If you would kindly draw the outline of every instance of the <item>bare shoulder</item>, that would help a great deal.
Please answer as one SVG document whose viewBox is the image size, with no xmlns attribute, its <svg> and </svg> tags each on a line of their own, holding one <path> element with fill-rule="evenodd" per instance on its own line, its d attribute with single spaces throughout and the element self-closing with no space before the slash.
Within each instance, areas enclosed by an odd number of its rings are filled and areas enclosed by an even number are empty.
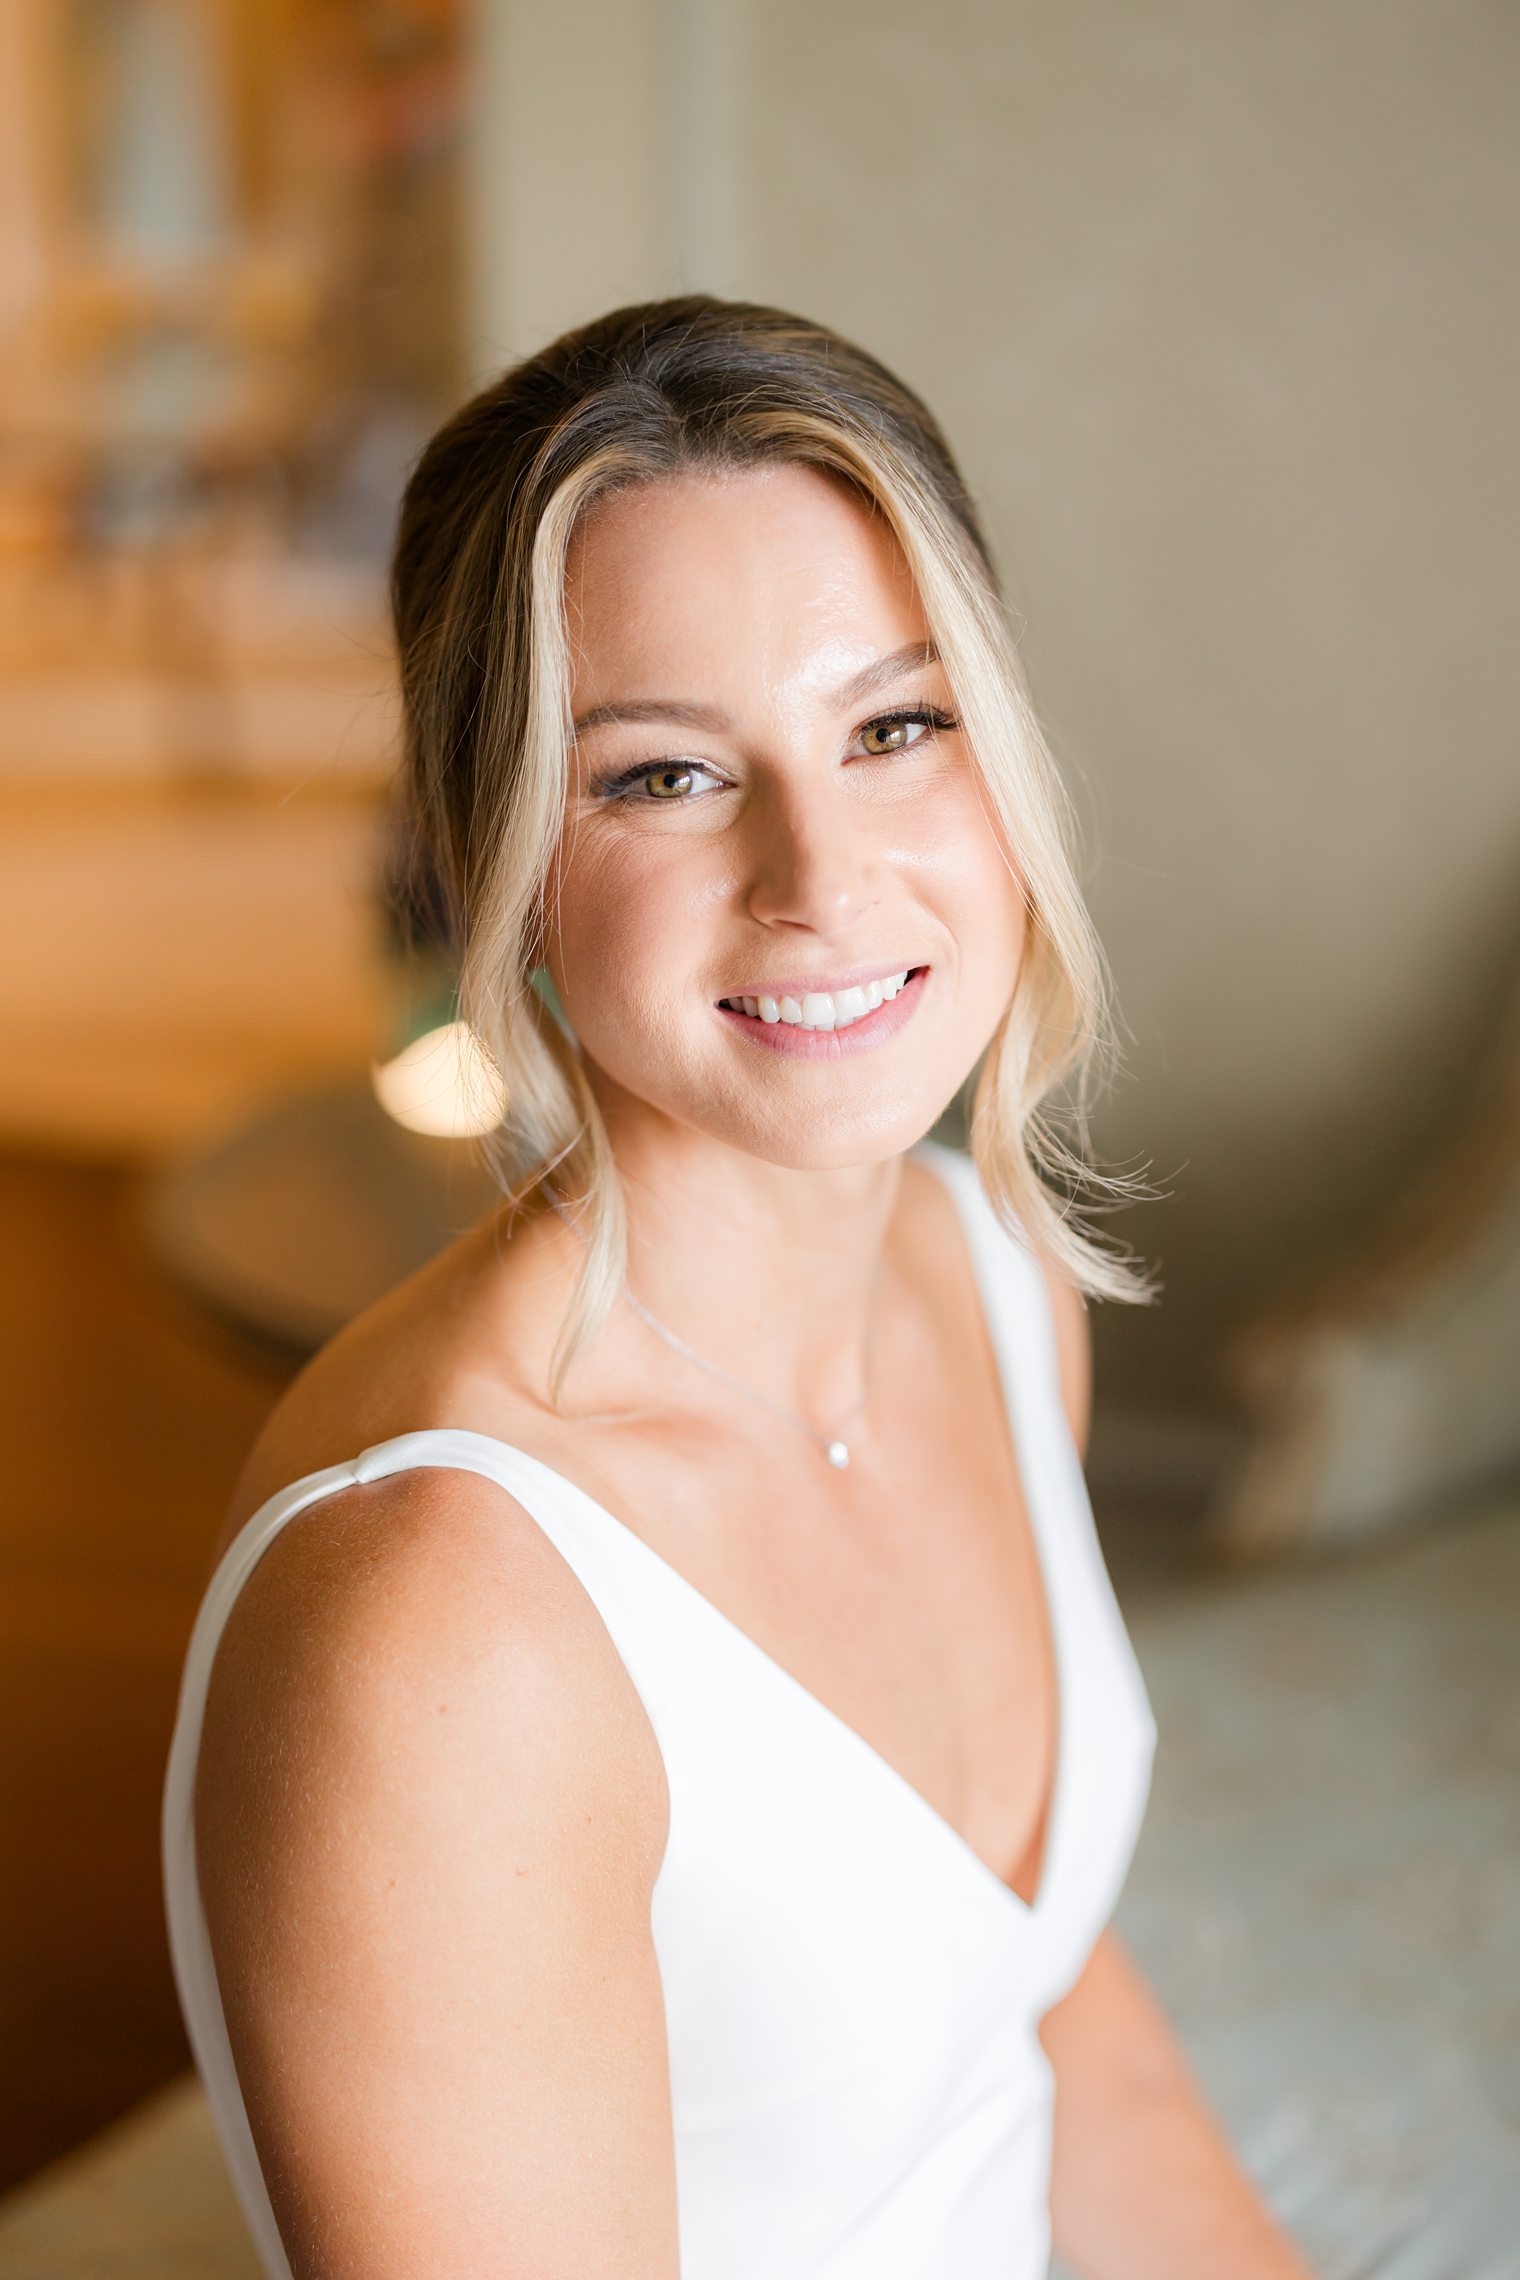
<svg viewBox="0 0 1520 2280">
<path fill-rule="evenodd" d="M 394 1752 L 393 1762 L 428 1758 L 440 1744 L 498 1753 L 497 1774 L 513 1773 L 520 1801 L 569 1780 L 606 1783 L 643 1810 L 663 1787 L 657 1747 L 631 1680 L 589 1595 L 544 1529 L 498 1481 L 454 1465 L 428 1463 L 326 1492 L 280 1528 L 241 1587 L 217 1646 L 200 1765 L 219 1792 L 229 1792 L 249 1736 L 299 1732 L 322 1739 L 335 1780 L 345 1772 L 343 1752 Z M 488 1228 L 475 1230 L 351 1323 L 302 1370 L 271 1415 L 248 1457 L 228 1511 L 219 1550 L 273 1494 L 402 1433 L 455 1426 L 512 1440 L 527 1404 L 513 1393 L 509 1310 L 501 1305 Z"/>
<path fill-rule="evenodd" d="M 232 1492 L 212 1558 L 218 1559 L 244 1522 L 278 1491 L 401 1433 L 447 1426 L 474 1428 L 514 1440 L 529 1404 L 514 1383 L 518 1358 L 544 1342 L 543 1320 L 556 1325 L 553 1278 L 534 1260 L 544 1241 L 536 1232 L 509 1245 L 514 1272 L 502 1273 L 503 1246 L 490 1219 L 477 1225 L 347 1324 L 311 1357 L 282 1392 L 249 1451 Z M 513 1300 L 519 1286 L 530 1289 L 540 1318 Z"/>
<path fill-rule="evenodd" d="M 196 1864 L 234 2061 L 273 2205 L 297 2275 L 419 2270 L 438 2273 L 674 2271 L 674 2197 L 662 2000 L 649 1911 L 669 1814 L 658 1745 L 631 1680 L 583 1586 L 531 1517 L 492 1480 L 430 1467 L 340 1489 L 285 1525 L 251 1573 L 229 1615 L 212 1669 L 195 1789 Z"/>
<path fill-rule="evenodd" d="M 567 1782 L 652 1804 L 659 1783 L 657 1745 L 631 1680 L 588 1593 L 541 1527 L 497 1482 L 462 1470 L 430 1465 L 328 1493 L 281 1528 L 241 1588 L 218 1643 L 206 1708 L 198 1802 L 225 1800 L 269 1769 L 280 1747 L 299 1752 L 303 1768 L 334 1782 L 383 1767 L 436 1774 L 432 1760 L 444 1754 L 472 1778 L 487 1755 L 497 1776 L 510 1773 L 520 1807 L 563 1792 Z M 620 1829 L 634 1860 L 658 1851 L 656 1814 L 644 1812 L 647 1829 Z M 229 1837 L 248 1824 L 230 1813 Z"/>
</svg>

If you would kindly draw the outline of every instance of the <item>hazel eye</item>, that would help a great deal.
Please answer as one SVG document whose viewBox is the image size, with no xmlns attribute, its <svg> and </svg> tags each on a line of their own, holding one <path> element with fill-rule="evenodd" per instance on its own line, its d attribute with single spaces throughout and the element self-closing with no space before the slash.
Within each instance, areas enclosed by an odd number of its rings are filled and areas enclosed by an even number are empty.
<svg viewBox="0 0 1520 2280">
<path fill-rule="evenodd" d="M 632 810 L 648 804 L 695 805 L 710 792 L 724 788 L 712 769 L 697 759 L 671 758 L 657 763 L 640 762 L 608 778 L 593 778 L 589 788 L 592 797 L 610 806 Z"/>
<path fill-rule="evenodd" d="M 652 798 L 659 800 L 679 799 L 692 788 L 696 773 L 691 767 L 673 763 L 647 773 L 642 780 Z"/>
<path fill-rule="evenodd" d="M 867 757 L 892 757 L 914 748 L 940 731 L 954 728 L 956 723 L 951 716 L 932 706 L 917 706 L 877 717 L 859 730 L 859 737 Z"/>
<path fill-rule="evenodd" d="M 922 724 L 899 718 L 871 724 L 861 730 L 862 741 L 871 756 L 886 756 L 906 749 L 914 739 L 908 732 L 916 728 L 920 735 L 924 733 Z"/>
</svg>

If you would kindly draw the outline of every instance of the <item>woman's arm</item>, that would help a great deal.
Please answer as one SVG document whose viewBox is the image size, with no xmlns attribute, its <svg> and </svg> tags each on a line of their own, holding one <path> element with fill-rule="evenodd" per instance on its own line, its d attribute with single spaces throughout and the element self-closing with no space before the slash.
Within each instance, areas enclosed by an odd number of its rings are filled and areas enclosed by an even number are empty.
<svg viewBox="0 0 1520 2280">
<path fill-rule="evenodd" d="M 291 1523 L 265 1554 L 232 1611 L 214 1666 L 197 1785 L 196 1824 L 201 1886 L 233 2052 L 264 2175 L 296 2280 L 676 2280 L 678 2264 L 674 2166 L 662 1995 L 648 1912 L 668 1811 L 658 1747 L 628 1676 L 581 1586 L 542 1533 L 494 1483 L 431 1468 L 341 1491 Z"/>
<path fill-rule="evenodd" d="M 1313 2280 L 1308 2268 L 1268 2214 L 1221 2132 L 1165 2016 L 1111 1926 L 1100 1937 L 1077 1983 L 1046 2015 L 1039 2033 L 1056 2075 L 1051 2211 L 1055 2250 L 1086 2280 L 1283 2280 Z M 1047 1270 L 1066 1408 L 1077 1449 L 1085 1452 L 1091 1401 L 1091 1344 L 1082 1294 L 1054 1270 Z"/>
<path fill-rule="evenodd" d="M 1085 2280 L 1301 2280 L 1313 2280 L 1310 2270 L 1267 2212 L 1208 2108 L 1173 2033 L 1141 1975 L 1111 1928 L 1102 1933 L 1076 1986 L 1047 2013 L 1039 2031 L 1056 2076 L 1051 2206 L 1055 2250 Z"/>
</svg>

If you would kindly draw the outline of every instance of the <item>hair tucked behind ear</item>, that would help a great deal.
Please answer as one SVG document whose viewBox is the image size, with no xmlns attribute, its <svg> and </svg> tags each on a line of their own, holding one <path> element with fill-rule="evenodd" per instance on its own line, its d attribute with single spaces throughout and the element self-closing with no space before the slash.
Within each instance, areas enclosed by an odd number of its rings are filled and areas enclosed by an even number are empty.
<svg viewBox="0 0 1520 2280">
<path fill-rule="evenodd" d="M 1087 1153 L 1091 1093 L 1116 1058 L 1107 970 L 1076 880 L 1070 807 L 1029 702 L 985 535 L 941 431 L 922 402 L 869 354 L 828 330 L 774 308 L 695 295 L 621 308 L 560 338 L 477 394 L 436 435 L 415 466 L 404 499 L 390 582 L 405 716 L 399 811 L 408 893 L 436 909 L 457 967 L 461 1013 L 496 1062 L 505 1086 L 505 1120 L 484 1144 L 499 1186 L 517 1209 L 569 1204 L 586 1242 L 584 1265 L 554 1356 L 555 1398 L 576 1352 L 607 1315 L 625 1265 L 623 1201 L 604 1127 L 575 1048 L 530 983 L 545 937 L 544 886 L 564 820 L 568 776 L 570 663 L 562 609 L 567 550 L 577 519 L 610 491 L 687 474 L 791 461 L 833 473 L 888 519 L 914 573 L 977 765 L 1028 903 L 1027 945 L 1008 1009 L 982 1065 L 970 1116 L 971 1151 L 999 1216 L 1091 1295 L 1144 1301 L 1154 1290 L 1130 1255 L 1098 1243 L 1074 1215 L 1084 1194 L 1124 1200 L 1144 1191 L 1135 1178 L 1097 1172 Z M 1063 1082 L 1071 1086 L 1063 1117 L 1048 1104 Z"/>
</svg>

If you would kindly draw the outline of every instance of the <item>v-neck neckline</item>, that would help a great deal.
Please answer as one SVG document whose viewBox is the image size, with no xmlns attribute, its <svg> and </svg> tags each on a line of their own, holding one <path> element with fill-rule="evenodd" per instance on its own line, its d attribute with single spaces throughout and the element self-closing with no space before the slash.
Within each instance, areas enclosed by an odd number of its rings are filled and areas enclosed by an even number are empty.
<svg viewBox="0 0 1520 2280">
<path fill-rule="evenodd" d="M 1014 1470 L 1031 1534 L 1056 1692 L 1056 1740 L 1045 1806 L 1040 1865 L 1033 1900 L 1026 1900 L 977 1850 L 968 1837 L 873 1743 L 775 1656 L 618 1514 L 553 1465 L 512 1443 L 473 1428 L 443 1427 L 395 1436 L 362 1452 L 365 1459 L 382 1453 L 397 1442 L 437 1438 L 477 1442 L 518 1462 L 579 1501 L 626 1539 L 764 1671 L 806 1706 L 911 1804 L 953 1856 L 958 1855 L 991 1892 L 1028 1926 L 1042 1920 L 1057 1866 L 1056 1845 L 1064 1829 L 1071 1754 L 1072 1708 L 1064 1614 L 1051 1544 L 1019 1417 L 1013 1362 L 980 1231 L 973 1231 L 953 1173 L 939 1172 L 925 1153 L 910 1151 L 915 1160 L 928 1164 L 949 1194 L 970 1260 L 973 1284 L 997 1369 Z"/>
</svg>

